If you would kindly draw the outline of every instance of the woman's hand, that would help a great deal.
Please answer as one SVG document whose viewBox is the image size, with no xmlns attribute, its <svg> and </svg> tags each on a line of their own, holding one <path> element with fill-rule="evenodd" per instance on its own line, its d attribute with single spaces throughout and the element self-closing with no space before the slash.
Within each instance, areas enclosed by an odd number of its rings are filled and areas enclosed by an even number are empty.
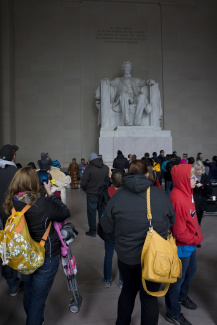
<svg viewBox="0 0 217 325">
<path fill-rule="evenodd" d="M 203 186 L 203 184 L 199 183 L 198 183 L 195 185 L 199 188 Z"/>
<path fill-rule="evenodd" d="M 48 196 L 52 195 L 51 190 L 51 183 L 49 179 L 47 184 L 45 181 L 43 184 L 46 191 L 48 195 Z"/>
</svg>

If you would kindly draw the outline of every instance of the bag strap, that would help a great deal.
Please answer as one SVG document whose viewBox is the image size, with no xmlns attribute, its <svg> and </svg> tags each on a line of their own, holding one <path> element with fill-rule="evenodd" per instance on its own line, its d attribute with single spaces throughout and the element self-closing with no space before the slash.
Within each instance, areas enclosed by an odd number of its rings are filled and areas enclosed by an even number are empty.
<svg viewBox="0 0 217 325">
<path fill-rule="evenodd" d="M 150 199 L 150 186 L 147 190 L 147 218 L 150 222 L 150 226 L 151 224 L 152 216 L 151 212 Z"/>
<path fill-rule="evenodd" d="M 40 245 L 43 247 L 44 246 L 46 241 L 49 234 L 49 233 L 51 226 L 52 222 L 50 221 L 49 225 L 44 234 L 40 242 Z"/>
<path fill-rule="evenodd" d="M 22 229 L 25 223 L 25 217 L 24 215 L 27 210 L 31 208 L 31 207 L 32 206 L 27 204 L 22 210 L 21 212 L 23 215 L 22 219 L 20 220 L 19 224 L 16 229 L 16 232 L 19 233 L 20 233 L 20 232 Z M 13 206 L 12 210 L 12 214 L 15 214 L 16 212 L 15 208 Z"/>
<path fill-rule="evenodd" d="M 164 296 L 167 292 L 169 288 L 170 284 L 171 283 L 167 283 L 164 289 L 164 290 L 156 292 L 150 292 L 147 288 L 146 284 L 145 279 L 142 278 L 143 287 L 147 294 L 148 294 L 155 297 L 160 297 Z"/>
<path fill-rule="evenodd" d="M 28 204 L 26 204 L 26 205 L 21 211 L 21 213 L 25 214 L 25 212 L 32 206 Z M 14 207 L 13 207 L 11 211 L 11 212 L 13 215 L 16 211 Z"/>
</svg>

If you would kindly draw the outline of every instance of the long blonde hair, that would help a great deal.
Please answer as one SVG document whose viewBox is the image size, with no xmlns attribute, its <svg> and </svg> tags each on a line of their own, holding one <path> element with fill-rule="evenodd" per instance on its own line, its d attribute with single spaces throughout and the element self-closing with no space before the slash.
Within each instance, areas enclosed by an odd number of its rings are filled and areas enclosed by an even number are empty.
<svg viewBox="0 0 217 325">
<path fill-rule="evenodd" d="M 193 167 L 196 169 L 194 170 L 201 169 L 202 170 L 202 174 L 206 173 L 205 172 L 205 168 L 203 164 L 200 160 L 198 160 L 194 162 Z"/>
<path fill-rule="evenodd" d="M 30 205 L 34 204 L 38 197 L 38 194 L 40 190 L 40 187 L 39 176 L 36 171 L 32 167 L 28 166 L 18 170 L 14 176 L 9 186 L 8 192 L 4 203 L 3 206 L 4 211 L 9 215 L 13 206 L 13 200 L 14 196 L 20 192 L 30 193 L 31 194 L 31 198 Z"/>
</svg>

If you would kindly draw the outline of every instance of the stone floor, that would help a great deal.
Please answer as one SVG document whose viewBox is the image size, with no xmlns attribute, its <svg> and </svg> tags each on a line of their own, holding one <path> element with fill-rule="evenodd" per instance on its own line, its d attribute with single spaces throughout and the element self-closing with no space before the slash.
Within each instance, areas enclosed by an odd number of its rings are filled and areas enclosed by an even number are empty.
<svg viewBox="0 0 217 325">
<path fill-rule="evenodd" d="M 79 284 L 79 292 L 83 299 L 81 308 L 79 313 L 75 314 L 70 312 L 68 306 L 72 295 L 67 289 L 66 279 L 61 267 L 60 267 L 53 286 L 47 300 L 45 312 L 45 321 L 46 325 L 115 325 L 117 302 L 120 291 L 116 284 L 118 280 L 117 264 L 117 260 L 115 255 L 113 266 L 113 282 L 111 288 L 107 289 L 101 284 L 103 265 L 103 243 L 99 237 L 93 238 L 84 235 L 88 229 L 86 215 L 86 200 L 84 192 L 79 189 L 77 190 L 67 189 L 67 200 L 71 213 L 71 217 L 69 221 L 73 222 L 79 232 L 78 236 L 72 244 L 72 250 L 77 259 L 78 269 L 77 279 Z M 189 311 L 183 307 L 183 312 L 187 319 L 194 325 L 212 325 L 217 324 L 217 269 L 216 265 L 217 247 L 217 237 L 215 232 L 217 228 L 217 217 L 214 215 L 210 216 L 205 216 L 202 223 L 202 228 L 204 236 L 204 241 L 201 248 L 197 249 L 198 261 L 198 271 L 192 283 L 189 296 L 197 303 L 198 307 L 197 311 Z M 19 293 L 16 297 L 10 297 L 5 280 L 2 280 L 0 284 L 0 325 L 25 325 L 25 315 L 22 304 L 23 293 Z M 140 325 L 140 310 L 139 301 L 137 297 L 132 319 L 131 325 Z M 159 298 L 159 304 L 160 310 L 159 325 L 163 325 L 170 324 L 164 319 L 165 313 L 164 302 L 164 298 Z"/>
</svg>

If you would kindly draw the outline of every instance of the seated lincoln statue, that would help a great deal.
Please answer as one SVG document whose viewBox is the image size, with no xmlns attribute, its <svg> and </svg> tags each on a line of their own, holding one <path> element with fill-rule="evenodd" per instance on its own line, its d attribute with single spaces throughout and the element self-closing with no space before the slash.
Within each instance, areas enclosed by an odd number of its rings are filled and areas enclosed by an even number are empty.
<svg viewBox="0 0 217 325">
<path fill-rule="evenodd" d="M 112 129 L 118 126 L 145 126 L 160 127 L 160 122 L 162 114 L 161 101 L 159 88 L 157 83 L 150 79 L 146 81 L 136 78 L 131 75 L 132 63 L 128 61 L 125 61 L 122 66 L 124 73 L 123 77 L 118 77 L 111 81 L 106 78 L 102 80 L 100 85 L 96 91 L 96 105 L 99 111 L 98 121 L 102 128 Z"/>
</svg>

